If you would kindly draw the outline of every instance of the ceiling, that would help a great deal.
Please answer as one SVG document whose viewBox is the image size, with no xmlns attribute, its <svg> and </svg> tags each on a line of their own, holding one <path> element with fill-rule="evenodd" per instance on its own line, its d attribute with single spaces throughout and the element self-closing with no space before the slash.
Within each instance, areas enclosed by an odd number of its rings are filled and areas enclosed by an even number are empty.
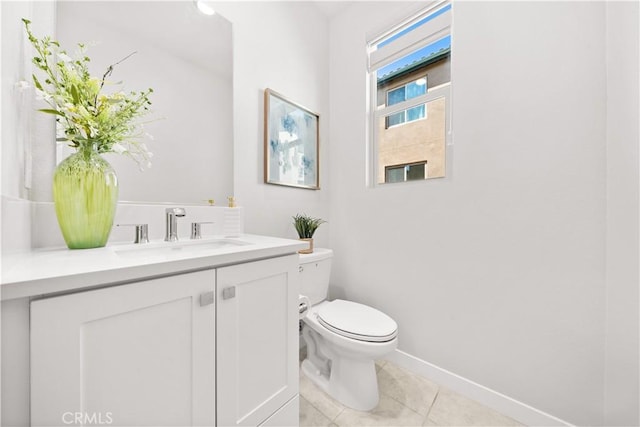
<svg viewBox="0 0 640 427">
<path fill-rule="evenodd" d="M 356 2 L 352 1 L 328 0 L 317 0 L 313 2 L 318 9 L 329 18 L 332 18 L 340 13 L 349 6 Z"/>
<path fill-rule="evenodd" d="M 68 13 L 83 13 L 82 17 L 89 17 L 96 22 L 130 37 L 136 37 L 146 41 L 150 44 L 188 62 L 193 63 L 231 79 L 232 67 L 232 27 L 230 22 L 220 15 L 206 16 L 198 12 L 195 6 L 185 1 L 128 1 L 122 2 L 110 0 L 108 1 L 77 1 L 63 2 Z"/>
</svg>

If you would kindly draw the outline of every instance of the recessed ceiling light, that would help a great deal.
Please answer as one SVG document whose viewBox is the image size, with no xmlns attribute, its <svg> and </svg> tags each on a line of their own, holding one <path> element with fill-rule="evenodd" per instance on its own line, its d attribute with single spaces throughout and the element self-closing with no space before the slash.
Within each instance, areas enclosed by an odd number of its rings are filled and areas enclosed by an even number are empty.
<svg viewBox="0 0 640 427">
<path fill-rule="evenodd" d="M 203 0 L 195 0 L 195 3 L 197 8 L 202 14 L 210 16 L 215 14 L 215 11 L 212 6 L 209 5 L 207 1 Z"/>
</svg>

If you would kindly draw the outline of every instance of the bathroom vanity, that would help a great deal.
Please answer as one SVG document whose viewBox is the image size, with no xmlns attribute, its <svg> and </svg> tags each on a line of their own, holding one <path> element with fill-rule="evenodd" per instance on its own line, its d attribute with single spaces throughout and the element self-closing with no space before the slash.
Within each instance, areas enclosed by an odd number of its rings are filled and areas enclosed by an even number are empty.
<svg viewBox="0 0 640 427">
<path fill-rule="evenodd" d="M 216 238 L 174 243 L 161 242 L 144 245 L 115 245 L 98 249 L 75 251 L 65 249 L 39 250 L 2 257 L 2 425 L 217 425 L 221 426 L 298 425 L 298 250 L 305 246 L 297 241 L 242 234 L 239 238 Z"/>
</svg>

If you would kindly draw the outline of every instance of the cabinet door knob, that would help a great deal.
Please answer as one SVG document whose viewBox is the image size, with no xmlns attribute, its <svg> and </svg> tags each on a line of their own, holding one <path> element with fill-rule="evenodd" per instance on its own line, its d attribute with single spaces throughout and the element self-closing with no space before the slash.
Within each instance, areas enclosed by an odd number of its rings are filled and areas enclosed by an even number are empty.
<svg viewBox="0 0 640 427">
<path fill-rule="evenodd" d="M 205 306 L 213 304 L 215 300 L 215 295 L 213 291 L 209 292 L 207 292 L 200 295 L 200 306 Z"/>
<path fill-rule="evenodd" d="M 235 286 L 231 286 L 231 287 L 224 288 L 222 291 L 222 295 L 223 299 L 230 299 L 235 297 L 236 291 Z"/>
</svg>

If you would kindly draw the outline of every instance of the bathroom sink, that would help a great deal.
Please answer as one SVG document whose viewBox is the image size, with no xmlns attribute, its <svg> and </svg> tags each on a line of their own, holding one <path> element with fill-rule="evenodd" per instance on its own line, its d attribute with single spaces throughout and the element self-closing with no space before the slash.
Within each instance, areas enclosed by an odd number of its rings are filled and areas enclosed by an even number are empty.
<svg viewBox="0 0 640 427">
<path fill-rule="evenodd" d="M 115 253 L 120 256 L 127 257 L 142 257 L 162 255 L 174 255 L 186 254 L 193 255 L 213 251 L 218 252 L 253 244 L 242 240 L 227 238 L 222 238 L 218 239 L 210 239 L 193 241 L 177 242 L 164 242 L 144 244 L 124 247 L 119 249 L 115 249 Z"/>
</svg>

